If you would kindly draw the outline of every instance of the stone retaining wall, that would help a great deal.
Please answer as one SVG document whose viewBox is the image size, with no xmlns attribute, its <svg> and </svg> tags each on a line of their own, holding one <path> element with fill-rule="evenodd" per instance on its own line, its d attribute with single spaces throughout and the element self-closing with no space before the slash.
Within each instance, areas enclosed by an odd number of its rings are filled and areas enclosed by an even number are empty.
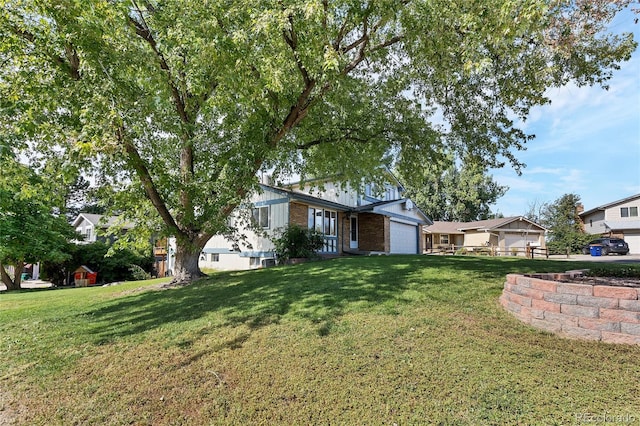
<svg viewBox="0 0 640 426">
<path fill-rule="evenodd" d="M 582 274 L 582 271 L 570 271 L 562 274 L 536 274 L 526 275 L 508 274 L 500 301 L 503 307 L 522 321 L 534 327 L 567 337 L 597 340 L 605 342 L 640 345 L 640 289 L 628 287 L 582 284 L 560 282 Z"/>
</svg>

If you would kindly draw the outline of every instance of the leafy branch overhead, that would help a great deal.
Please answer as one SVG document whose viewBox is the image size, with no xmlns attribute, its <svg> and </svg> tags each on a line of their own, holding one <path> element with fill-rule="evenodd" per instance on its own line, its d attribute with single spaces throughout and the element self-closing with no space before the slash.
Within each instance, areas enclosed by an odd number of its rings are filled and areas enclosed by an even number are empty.
<svg viewBox="0 0 640 426">
<path fill-rule="evenodd" d="M 177 265 L 194 258 L 211 235 L 230 232 L 226 218 L 257 186 L 256 173 L 261 170 L 310 176 L 335 175 L 359 185 L 362 178 L 372 178 L 381 164 L 414 171 L 444 151 L 473 160 L 483 167 L 508 164 L 520 169 L 516 153 L 532 138 L 512 124 L 515 117 L 524 118 L 532 106 L 547 102 L 545 90 L 572 80 L 580 84 L 603 84 L 635 47 L 631 35 L 612 36 L 603 31 L 613 15 L 631 1 L 535 1 L 453 2 L 446 0 L 382 0 L 363 2 L 336 0 L 143 1 L 67 0 L 60 2 L 1 0 L 0 40 L 0 146 L 36 153 L 40 160 L 66 158 L 102 184 L 153 206 L 167 233 L 178 237 Z M 185 280 L 198 275 L 197 265 L 184 272 Z"/>
</svg>

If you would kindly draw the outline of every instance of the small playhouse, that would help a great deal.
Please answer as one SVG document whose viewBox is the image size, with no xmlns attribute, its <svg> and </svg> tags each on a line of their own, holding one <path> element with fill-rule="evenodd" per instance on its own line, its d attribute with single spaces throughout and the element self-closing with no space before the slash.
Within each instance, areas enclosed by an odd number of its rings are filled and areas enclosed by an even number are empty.
<svg viewBox="0 0 640 426">
<path fill-rule="evenodd" d="M 76 287 L 84 287 L 88 286 L 95 285 L 97 280 L 97 272 L 92 271 L 91 269 L 84 265 L 82 265 L 74 271 L 74 282 Z"/>
</svg>

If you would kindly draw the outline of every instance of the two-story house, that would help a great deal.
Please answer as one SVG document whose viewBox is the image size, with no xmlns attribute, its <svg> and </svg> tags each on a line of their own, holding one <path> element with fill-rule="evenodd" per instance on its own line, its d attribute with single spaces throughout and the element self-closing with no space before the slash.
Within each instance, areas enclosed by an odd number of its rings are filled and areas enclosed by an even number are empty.
<svg viewBox="0 0 640 426">
<path fill-rule="evenodd" d="M 417 254 L 423 252 L 422 226 L 433 223 L 410 200 L 402 196 L 403 188 L 398 183 L 388 184 L 377 190 L 371 185 L 365 185 L 362 192 L 324 180 L 307 182 L 298 182 L 277 186 L 261 184 L 260 191 L 252 196 L 244 209 L 251 209 L 250 215 L 260 230 L 256 231 L 246 227 L 241 231 L 247 242 L 236 247 L 222 236 L 215 236 L 208 241 L 200 256 L 200 267 L 222 270 L 236 270 L 262 267 L 274 262 L 274 246 L 271 240 L 290 223 L 316 230 L 323 235 L 324 245 L 319 254 L 327 257 L 351 254 Z M 230 219 L 237 224 L 241 223 L 239 210 Z"/>
<path fill-rule="evenodd" d="M 635 254 L 640 254 L 640 193 L 626 198 L 606 204 L 581 213 L 579 215 L 584 225 L 584 229 L 587 233 L 600 236 L 609 236 L 623 238 L 629 245 L 630 253 Z"/>
<path fill-rule="evenodd" d="M 84 237 L 83 241 L 78 241 L 79 244 L 85 244 L 100 241 L 112 240 L 114 236 L 106 237 L 100 234 L 113 226 L 117 226 L 121 228 L 122 232 L 125 232 L 133 227 L 133 225 L 129 223 L 123 223 L 121 219 L 117 216 L 106 216 L 98 214 L 80 213 L 78 215 L 72 224 L 76 231 Z"/>
</svg>

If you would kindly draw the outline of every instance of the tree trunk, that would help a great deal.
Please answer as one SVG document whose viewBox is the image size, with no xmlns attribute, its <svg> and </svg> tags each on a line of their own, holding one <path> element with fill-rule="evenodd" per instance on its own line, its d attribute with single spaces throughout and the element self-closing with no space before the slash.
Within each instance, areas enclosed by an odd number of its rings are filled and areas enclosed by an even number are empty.
<svg viewBox="0 0 640 426">
<path fill-rule="evenodd" d="M 14 277 L 12 280 L 7 272 L 4 265 L 0 265 L 0 272 L 1 280 L 6 286 L 8 291 L 21 289 L 21 276 L 24 269 L 24 262 L 17 262 L 14 268 Z"/>
<path fill-rule="evenodd" d="M 176 255 L 172 283 L 175 284 L 187 284 L 197 279 L 206 276 L 200 271 L 198 263 L 202 249 L 203 248 L 193 242 L 181 240 L 179 237 L 176 241 Z"/>
</svg>

